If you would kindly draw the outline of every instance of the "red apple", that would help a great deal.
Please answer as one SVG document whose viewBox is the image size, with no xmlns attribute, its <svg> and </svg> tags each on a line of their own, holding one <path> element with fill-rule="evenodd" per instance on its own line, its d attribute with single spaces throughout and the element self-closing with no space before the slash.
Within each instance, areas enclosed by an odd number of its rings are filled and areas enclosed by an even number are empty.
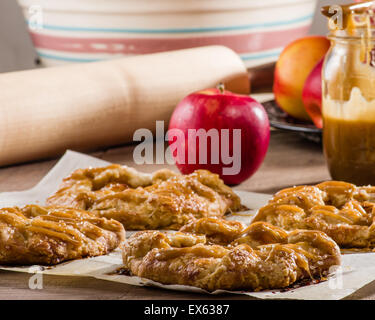
<svg viewBox="0 0 375 320">
<path fill-rule="evenodd" d="M 188 174 L 198 169 L 206 169 L 212 172 L 219 174 L 226 184 L 235 185 L 240 183 L 247 179 L 258 169 L 264 158 L 268 148 L 270 136 L 270 130 L 268 117 L 262 105 L 247 95 L 240 95 L 217 89 L 208 89 L 191 94 L 183 99 L 177 106 L 171 118 L 168 131 L 170 147 L 173 145 L 184 152 L 179 153 L 175 149 L 173 153 L 178 168 L 184 174 Z M 199 139 L 190 135 L 195 129 L 212 134 L 214 138 L 208 138 L 206 143 L 200 144 Z M 175 130 L 182 134 L 182 139 L 171 138 L 170 131 Z M 207 155 L 207 161 L 201 161 L 200 155 Z M 232 162 L 224 156 L 233 157 Z M 191 159 L 195 159 L 196 163 L 192 163 Z"/>
<path fill-rule="evenodd" d="M 321 128 L 323 127 L 322 113 L 322 70 L 324 59 L 324 57 L 313 69 L 307 78 L 303 88 L 302 97 L 305 109 L 311 118 L 314 123 L 316 127 Z"/>
</svg>

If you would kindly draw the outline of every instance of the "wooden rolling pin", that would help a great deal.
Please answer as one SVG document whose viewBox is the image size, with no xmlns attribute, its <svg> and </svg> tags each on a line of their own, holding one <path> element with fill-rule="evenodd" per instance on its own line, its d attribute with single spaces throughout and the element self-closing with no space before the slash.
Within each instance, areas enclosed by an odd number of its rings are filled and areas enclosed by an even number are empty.
<svg viewBox="0 0 375 320">
<path fill-rule="evenodd" d="M 107 61 L 1 74 L 0 79 L 0 166 L 61 155 L 68 148 L 76 150 L 91 150 L 106 146 L 112 146 L 132 141 L 134 131 L 139 128 L 155 129 L 155 120 L 168 121 L 173 110 L 178 102 L 189 93 L 214 86 L 223 81 L 228 90 L 244 94 L 249 94 L 249 81 L 246 69 L 238 55 L 226 47 L 212 46 L 125 58 Z"/>
<path fill-rule="evenodd" d="M 253 93 L 272 92 L 274 76 L 275 68 L 276 63 L 270 63 L 258 66 L 248 69 L 249 77 L 251 85 L 251 93 Z"/>
</svg>

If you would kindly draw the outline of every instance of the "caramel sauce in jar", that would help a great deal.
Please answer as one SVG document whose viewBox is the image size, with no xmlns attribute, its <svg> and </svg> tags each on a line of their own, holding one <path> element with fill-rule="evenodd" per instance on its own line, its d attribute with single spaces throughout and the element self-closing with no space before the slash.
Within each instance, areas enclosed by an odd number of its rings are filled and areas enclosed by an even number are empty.
<svg viewBox="0 0 375 320">
<path fill-rule="evenodd" d="M 329 170 L 333 179 L 346 181 L 360 185 L 375 184 L 375 122 L 340 120 L 329 118 L 324 119 L 326 128 L 324 132 L 323 142 L 325 146 L 325 153 Z"/>
<path fill-rule="evenodd" d="M 330 23 L 331 33 L 329 37 L 332 43 L 330 51 L 326 55 L 323 71 L 322 111 L 323 117 L 323 139 L 324 151 L 328 167 L 332 178 L 336 180 L 342 180 L 360 185 L 375 184 L 375 36 L 375 27 L 374 18 L 375 0 L 363 3 L 341 6 L 339 11 L 340 16 L 336 24 Z M 326 16 L 331 17 L 336 13 L 325 6 L 322 11 Z"/>
</svg>

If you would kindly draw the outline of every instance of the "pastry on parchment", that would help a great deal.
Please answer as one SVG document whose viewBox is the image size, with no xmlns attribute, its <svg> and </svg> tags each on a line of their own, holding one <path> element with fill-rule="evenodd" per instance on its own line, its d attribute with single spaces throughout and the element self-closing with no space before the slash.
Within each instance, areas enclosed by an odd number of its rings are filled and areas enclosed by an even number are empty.
<svg viewBox="0 0 375 320">
<path fill-rule="evenodd" d="M 358 187 L 350 183 L 335 181 L 327 181 L 314 186 L 299 186 L 282 190 L 275 194 L 268 204 L 259 210 L 253 221 L 264 221 L 288 230 L 303 229 L 323 231 L 329 236 L 336 241 L 339 246 L 343 248 L 375 248 L 375 187 L 370 186 Z"/>
<path fill-rule="evenodd" d="M 28 265 L 32 264 L 53 265 L 63 261 L 107 254 L 121 244 L 125 239 L 125 231 L 122 225 L 117 221 L 96 217 L 83 211 L 56 207 L 41 207 L 34 204 L 20 208 L 16 207 L 0 209 L 0 264 L 7 265 Z"/>
<path fill-rule="evenodd" d="M 77 208 L 88 211 L 99 217 L 112 218 L 121 222 L 127 230 L 162 229 L 177 229 L 193 219 L 208 217 L 220 217 L 227 213 L 241 209 L 240 199 L 217 175 L 205 170 L 198 170 L 189 175 L 181 175 L 166 169 L 157 171 L 152 174 L 141 173 L 132 168 L 119 165 L 112 165 L 102 168 L 91 168 L 77 170 L 64 180 L 60 189 L 47 200 L 47 204 Z"/>
<path fill-rule="evenodd" d="M 306 279 L 319 278 L 329 273 L 331 267 L 340 264 L 341 257 L 339 248 L 335 242 L 325 234 L 319 231 L 297 230 L 289 233 L 275 226 L 262 222 L 253 224 L 238 233 L 238 225 L 233 227 L 233 237 L 229 236 L 233 223 L 222 219 L 212 219 L 206 223 L 204 217 L 196 228 L 192 223 L 189 228 L 199 230 L 199 233 L 179 232 L 171 234 L 154 231 L 140 231 L 131 236 L 125 243 L 123 249 L 123 259 L 124 267 L 132 275 L 150 279 L 165 284 L 174 284 L 194 286 L 210 291 L 221 289 L 232 290 L 261 290 L 287 287 L 300 280 Z M 220 239 L 221 244 L 212 244 L 212 240 Z M 224 244 L 224 239 L 233 241 Z"/>
</svg>

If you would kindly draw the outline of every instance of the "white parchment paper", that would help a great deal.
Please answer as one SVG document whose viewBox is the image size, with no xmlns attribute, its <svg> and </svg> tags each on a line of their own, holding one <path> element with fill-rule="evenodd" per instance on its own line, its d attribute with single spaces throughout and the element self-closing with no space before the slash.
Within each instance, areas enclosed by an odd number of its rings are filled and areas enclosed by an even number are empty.
<svg viewBox="0 0 375 320">
<path fill-rule="evenodd" d="M 0 266 L 2 270 L 32 273 L 39 272 L 44 274 L 76 276 L 85 276 L 139 286 L 153 286 L 173 290 L 211 294 L 231 293 L 247 295 L 263 299 L 325 299 L 334 300 L 341 299 L 351 294 L 375 280 L 375 253 L 363 253 L 343 254 L 342 265 L 331 278 L 326 281 L 289 290 L 284 292 L 276 290 L 259 292 L 229 291 L 220 290 L 210 293 L 198 288 L 178 285 L 165 285 L 146 279 L 118 274 L 114 272 L 122 266 L 121 250 L 116 250 L 105 256 L 70 261 L 51 267 L 36 266 L 12 267 Z M 108 162 L 83 154 L 71 151 L 67 151 L 66 153 L 49 173 L 34 187 L 25 191 L 0 193 L 0 207 L 13 206 L 21 206 L 35 203 L 43 205 L 47 197 L 57 191 L 62 179 L 67 176 L 74 170 L 80 168 L 107 166 Z M 229 216 L 230 220 L 239 220 L 248 224 L 256 210 L 268 201 L 270 195 L 241 191 L 237 191 L 242 201 L 250 210 L 240 214 Z M 127 232 L 128 237 L 134 232 Z"/>
</svg>

